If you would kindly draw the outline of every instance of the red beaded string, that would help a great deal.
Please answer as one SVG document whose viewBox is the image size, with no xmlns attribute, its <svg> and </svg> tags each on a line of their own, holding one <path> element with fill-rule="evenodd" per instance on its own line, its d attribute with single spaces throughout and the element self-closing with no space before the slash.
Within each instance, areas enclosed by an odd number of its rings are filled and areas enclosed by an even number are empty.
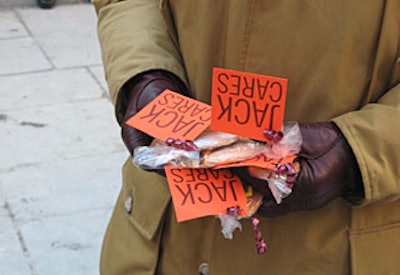
<svg viewBox="0 0 400 275">
<path fill-rule="evenodd" d="M 291 163 L 282 163 L 284 164 L 279 163 L 275 166 L 274 171 L 275 173 L 279 175 L 283 175 L 286 176 L 286 181 L 287 185 L 289 188 L 293 188 L 294 182 L 295 182 L 296 174 L 294 167 L 295 166 Z"/>
<path fill-rule="evenodd" d="M 264 254 L 267 250 L 267 246 L 263 238 L 261 231 L 258 226 L 259 224 L 259 219 L 255 217 L 253 217 L 252 220 L 253 229 L 256 234 L 255 237 L 255 243 L 257 251 L 258 254 L 260 255 Z"/>
<path fill-rule="evenodd" d="M 252 223 L 254 232 L 256 233 L 255 238 L 255 244 L 257 251 L 258 254 L 260 255 L 264 254 L 267 250 L 267 246 L 263 238 L 261 231 L 258 226 L 260 222 L 258 218 L 254 217 L 252 217 Z M 238 217 L 241 212 L 241 210 L 238 205 L 233 207 L 228 207 L 227 210 L 226 214 L 231 216 Z"/>
<path fill-rule="evenodd" d="M 283 132 L 279 131 L 272 130 L 268 129 L 264 129 L 266 130 L 263 130 L 263 134 L 268 141 L 268 142 L 273 143 L 277 143 L 284 137 Z"/>
<path fill-rule="evenodd" d="M 178 149 L 184 150 L 187 151 L 197 151 L 198 149 L 198 147 L 192 142 L 194 141 L 187 140 L 183 140 L 177 139 L 169 138 L 165 141 L 168 146 L 172 146 Z"/>
</svg>

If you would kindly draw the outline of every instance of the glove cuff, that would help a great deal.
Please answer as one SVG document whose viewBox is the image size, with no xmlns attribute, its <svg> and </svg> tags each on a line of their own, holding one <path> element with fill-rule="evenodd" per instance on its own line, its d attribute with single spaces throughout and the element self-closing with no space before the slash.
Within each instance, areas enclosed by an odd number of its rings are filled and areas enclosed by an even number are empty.
<svg viewBox="0 0 400 275">
<path fill-rule="evenodd" d="M 182 80 L 177 77 L 174 74 L 164 70 L 152 70 L 137 75 L 128 81 L 122 88 L 120 96 L 121 104 L 119 105 L 120 109 L 117 111 L 120 115 L 119 123 L 121 124 L 131 117 L 166 89 L 169 89 L 173 91 L 188 96 L 188 90 Z"/>
</svg>

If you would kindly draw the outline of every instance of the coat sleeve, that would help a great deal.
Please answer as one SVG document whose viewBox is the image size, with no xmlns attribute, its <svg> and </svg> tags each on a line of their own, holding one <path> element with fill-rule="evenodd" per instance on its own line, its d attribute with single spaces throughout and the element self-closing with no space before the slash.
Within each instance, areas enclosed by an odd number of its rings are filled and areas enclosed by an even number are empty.
<svg viewBox="0 0 400 275">
<path fill-rule="evenodd" d="M 181 80 L 185 82 L 185 75 L 181 60 L 180 52 L 169 31 L 160 9 L 160 1 L 154 0 L 128 0 L 124 1 L 112 0 L 92 0 L 98 15 L 98 35 L 102 53 L 102 57 L 105 74 L 112 101 L 115 105 L 117 119 L 121 121 L 121 89 L 126 82 L 134 76 L 143 72 L 154 69 L 159 69 L 166 70 L 178 76 Z"/>
<path fill-rule="evenodd" d="M 400 199 L 400 92 L 400 83 L 388 92 L 376 103 L 372 103 L 365 106 L 360 110 L 343 115 L 334 119 L 334 121 L 340 128 L 352 148 L 357 160 L 362 176 L 364 185 L 365 199 L 363 204 L 367 204 L 373 201 L 384 200 L 391 200 Z"/>
<path fill-rule="evenodd" d="M 377 42 L 377 49 L 368 92 L 365 99 L 367 103 L 359 103 L 364 106 L 356 111 L 345 114 L 335 118 L 334 122 L 338 125 L 352 148 L 357 160 L 363 179 L 365 200 L 360 204 L 368 204 L 375 201 L 388 201 L 400 199 L 400 19 L 398 12 L 400 5 L 400 1 L 387 1 L 386 8 L 382 21 L 380 38 Z"/>
</svg>

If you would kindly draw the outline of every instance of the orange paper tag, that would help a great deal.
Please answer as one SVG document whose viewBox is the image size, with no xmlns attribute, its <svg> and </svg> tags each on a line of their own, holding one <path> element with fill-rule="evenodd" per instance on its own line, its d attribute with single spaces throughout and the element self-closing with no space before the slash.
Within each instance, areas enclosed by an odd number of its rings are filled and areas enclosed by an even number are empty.
<svg viewBox="0 0 400 275">
<path fill-rule="evenodd" d="M 193 140 L 201 134 L 204 130 L 210 126 L 211 120 L 211 107 L 204 103 L 171 91 L 170 90 L 166 90 L 157 97 L 125 123 L 130 126 L 148 134 L 153 137 L 164 141 L 168 138 L 171 138 L 185 140 Z"/>
<path fill-rule="evenodd" d="M 247 207 L 244 189 L 238 177 L 234 176 L 228 169 L 222 169 L 218 170 L 206 169 L 174 168 L 170 166 L 165 169 L 167 179 L 171 192 L 173 202 L 178 222 L 213 215 L 225 214 L 228 207 L 239 206 L 242 211 L 240 215 L 247 216 Z"/>
<path fill-rule="evenodd" d="M 218 68 L 214 68 L 212 80 L 212 117 L 211 130 L 232 133 L 237 135 L 263 141 L 267 141 L 263 134 L 263 130 L 268 129 L 281 131 L 283 123 L 286 99 L 287 79 L 248 73 Z"/>
<path fill-rule="evenodd" d="M 213 167 L 213 169 L 218 169 L 234 167 L 239 167 L 252 166 L 266 169 L 271 170 L 273 170 L 277 164 L 292 163 L 293 163 L 297 155 L 292 155 L 282 158 L 278 159 L 274 159 L 268 158 L 265 155 L 261 154 L 253 158 L 240 162 L 239 162 L 224 164 Z"/>
</svg>

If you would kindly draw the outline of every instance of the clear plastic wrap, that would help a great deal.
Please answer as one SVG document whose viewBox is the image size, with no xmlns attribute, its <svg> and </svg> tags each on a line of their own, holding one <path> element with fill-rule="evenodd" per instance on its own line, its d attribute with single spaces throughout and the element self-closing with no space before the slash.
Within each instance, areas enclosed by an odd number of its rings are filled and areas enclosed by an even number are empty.
<svg viewBox="0 0 400 275">
<path fill-rule="evenodd" d="M 133 159 L 134 164 L 143 169 L 162 169 L 166 165 L 171 165 L 183 167 L 198 168 L 200 164 L 200 151 L 189 151 L 177 149 L 173 147 L 160 144 L 153 146 L 140 146 L 136 148 L 135 147 Z"/>
<path fill-rule="evenodd" d="M 276 202 L 280 204 L 284 198 L 291 194 L 295 178 L 300 169 L 299 164 L 295 162 L 293 163 L 286 163 L 275 166 L 277 167 L 273 170 L 265 169 L 257 167 L 249 167 L 249 173 L 254 177 L 265 180 Z"/>
<path fill-rule="evenodd" d="M 225 238 L 230 240 L 233 239 L 233 232 L 237 229 L 242 230 L 242 226 L 239 220 L 238 216 L 226 214 L 224 214 L 218 216 L 221 222 L 221 231 L 223 235 Z"/>
<path fill-rule="evenodd" d="M 278 177 L 279 178 L 271 178 L 267 180 L 269 189 L 271 190 L 271 192 L 274 197 L 274 198 L 278 205 L 279 204 L 283 201 L 281 200 L 285 198 L 292 193 L 292 189 L 289 184 L 288 186 L 285 180 Z"/>
<path fill-rule="evenodd" d="M 151 146 L 140 146 L 135 149 L 133 160 L 134 164 L 143 169 L 161 169 L 166 165 L 171 165 L 179 167 L 204 168 L 213 167 L 220 164 L 243 161 L 254 157 L 260 154 L 265 149 L 265 144 L 263 143 L 248 139 L 240 139 L 237 137 L 228 137 L 226 134 L 217 132 L 213 134 L 207 133 L 207 139 L 201 136 L 201 143 L 193 142 L 199 149 L 195 151 L 188 151 L 176 148 L 158 140 L 154 141 Z M 200 148 L 212 148 L 217 148 L 213 150 L 203 149 Z M 224 137 L 222 141 L 217 138 L 220 136 Z M 214 139 L 214 145 L 211 143 Z"/>
<path fill-rule="evenodd" d="M 275 158 L 277 159 L 292 155 L 298 154 L 300 151 L 302 143 L 302 137 L 299 126 L 297 122 L 288 122 L 283 125 L 283 136 L 281 140 L 275 143 L 267 143 L 265 147 L 265 151 L 263 152 L 267 157 L 271 158 Z"/>
<path fill-rule="evenodd" d="M 245 138 L 241 138 L 235 135 L 219 132 L 206 131 L 200 137 L 193 141 L 196 151 L 188 151 L 171 146 L 169 146 L 164 142 L 156 139 L 151 146 L 139 147 L 134 150 L 134 164 L 142 168 L 149 169 L 160 169 L 167 165 L 196 168 L 205 168 L 230 163 L 238 162 L 250 159 L 262 153 L 269 158 L 278 159 L 291 155 L 296 154 L 300 151 L 302 140 L 299 128 L 297 123 L 291 122 L 283 126 L 283 138 L 277 142 L 265 143 Z"/>
</svg>

